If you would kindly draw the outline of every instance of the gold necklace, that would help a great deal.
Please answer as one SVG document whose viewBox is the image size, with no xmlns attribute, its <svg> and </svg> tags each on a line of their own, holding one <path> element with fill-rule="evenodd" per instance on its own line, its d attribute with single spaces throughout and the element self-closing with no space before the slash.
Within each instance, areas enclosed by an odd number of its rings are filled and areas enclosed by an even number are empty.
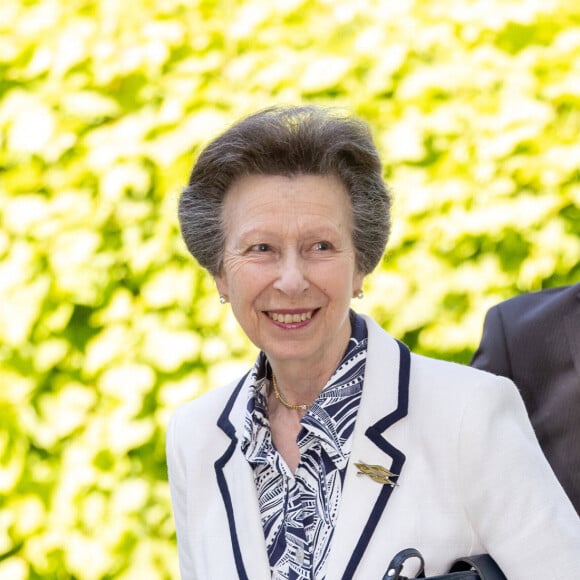
<svg viewBox="0 0 580 580">
<path fill-rule="evenodd" d="M 272 373 L 272 383 L 274 394 L 277 400 L 284 406 L 289 409 L 296 410 L 306 411 L 310 408 L 311 404 L 292 404 L 286 401 L 279 389 L 274 373 Z"/>
</svg>

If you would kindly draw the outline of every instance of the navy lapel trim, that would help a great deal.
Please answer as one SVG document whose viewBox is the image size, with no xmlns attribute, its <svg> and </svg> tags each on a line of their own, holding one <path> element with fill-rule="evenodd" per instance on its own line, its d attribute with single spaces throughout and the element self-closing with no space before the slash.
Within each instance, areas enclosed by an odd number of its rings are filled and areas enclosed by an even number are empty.
<svg viewBox="0 0 580 580">
<path fill-rule="evenodd" d="M 406 458 L 404 454 L 385 440 L 382 434 L 389 427 L 407 415 L 408 411 L 410 368 L 410 351 L 402 342 L 397 341 L 400 350 L 398 397 L 397 408 L 392 412 L 367 429 L 365 435 L 383 451 L 394 459 L 390 471 L 400 474 Z M 343 575 L 343 580 L 353 578 L 355 571 L 358 566 L 381 517 L 387 503 L 393 490 L 392 486 L 384 485 L 382 489 L 361 535 L 357 543 Z"/>
<path fill-rule="evenodd" d="M 226 511 L 238 577 L 242 580 L 249 580 L 244 566 L 239 543 L 231 497 L 223 470 L 226 465 L 234 453 L 237 443 L 235 428 L 229 419 L 229 415 L 247 376 L 247 373 L 239 382 L 219 418 L 217 424 L 230 438 L 231 442 L 225 452 L 214 464 L 218 484 Z"/>
</svg>

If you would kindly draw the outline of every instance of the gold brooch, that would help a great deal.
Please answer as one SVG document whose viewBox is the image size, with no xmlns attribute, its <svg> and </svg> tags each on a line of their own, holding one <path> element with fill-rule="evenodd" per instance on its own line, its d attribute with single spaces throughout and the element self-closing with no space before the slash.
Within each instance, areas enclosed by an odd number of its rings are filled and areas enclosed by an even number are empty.
<svg viewBox="0 0 580 580">
<path fill-rule="evenodd" d="M 393 487 L 397 486 L 398 484 L 390 479 L 392 477 L 397 477 L 397 474 L 391 472 L 384 467 L 379 465 L 371 465 L 360 462 L 354 464 L 359 470 L 356 475 L 365 475 L 369 477 L 375 482 Z"/>
</svg>

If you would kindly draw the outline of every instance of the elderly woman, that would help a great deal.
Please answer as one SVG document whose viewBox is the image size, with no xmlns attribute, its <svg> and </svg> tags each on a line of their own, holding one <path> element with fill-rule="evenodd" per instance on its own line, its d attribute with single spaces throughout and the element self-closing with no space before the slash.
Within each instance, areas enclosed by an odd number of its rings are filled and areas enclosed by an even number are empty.
<svg viewBox="0 0 580 580">
<path fill-rule="evenodd" d="M 464 366 L 415 355 L 368 317 L 355 314 L 350 308 L 351 299 L 362 297 L 363 280 L 381 260 L 389 232 L 390 196 L 382 177 L 381 164 L 366 124 L 313 107 L 267 109 L 239 122 L 209 144 L 198 158 L 178 206 L 182 233 L 190 252 L 215 279 L 221 303 L 229 302 L 240 326 L 260 352 L 252 369 L 244 377 L 178 408 L 170 423 L 167 445 L 170 484 L 176 524 L 182 579 L 381 579 L 392 556 L 403 548 L 416 547 L 424 554 L 428 574 L 443 573 L 456 557 L 488 551 L 511 580 L 580 578 L 580 521 L 541 453 L 516 387 L 509 380 Z"/>
</svg>

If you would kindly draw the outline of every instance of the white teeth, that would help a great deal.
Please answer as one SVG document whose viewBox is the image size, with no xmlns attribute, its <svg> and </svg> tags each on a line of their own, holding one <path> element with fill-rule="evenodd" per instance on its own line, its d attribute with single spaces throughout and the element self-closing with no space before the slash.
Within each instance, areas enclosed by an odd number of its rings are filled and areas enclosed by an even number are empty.
<svg viewBox="0 0 580 580">
<path fill-rule="evenodd" d="M 268 312 L 268 316 L 273 320 L 279 322 L 287 324 L 296 323 L 310 319 L 312 317 L 313 311 L 309 311 L 298 314 L 284 314 L 273 312 Z"/>
</svg>

